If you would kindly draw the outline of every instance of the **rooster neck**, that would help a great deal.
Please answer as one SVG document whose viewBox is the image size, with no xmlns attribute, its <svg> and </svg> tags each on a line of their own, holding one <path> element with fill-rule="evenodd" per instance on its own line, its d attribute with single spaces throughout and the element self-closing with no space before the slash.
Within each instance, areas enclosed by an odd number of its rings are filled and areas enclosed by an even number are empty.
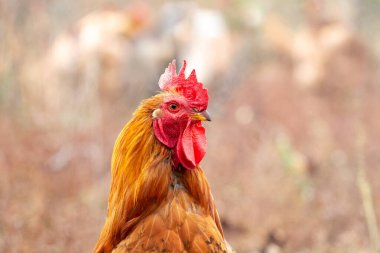
<svg viewBox="0 0 380 253">
<path fill-rule="evenodd" d="M 214 203 L 210 188 L 206 177 L 204 173 L 200 167 L 196 166 L 193 170 L 189 170 L 179 166 L 176 170 L 172 170 L 171 174 L 171 178 L 170 191 L 185 191 L 193 200 L 196 204 L 203 208 L 206 213 L 211 214 L 213 210 Z"/>
<path fill-rule="evenodd" d="M 186 190 L 184 185 L 182 181 L 180 173 L 177 171 L 173 170 L 171 176 L 171 182 L 170 186 L 172 190 Z"/>
</svg>

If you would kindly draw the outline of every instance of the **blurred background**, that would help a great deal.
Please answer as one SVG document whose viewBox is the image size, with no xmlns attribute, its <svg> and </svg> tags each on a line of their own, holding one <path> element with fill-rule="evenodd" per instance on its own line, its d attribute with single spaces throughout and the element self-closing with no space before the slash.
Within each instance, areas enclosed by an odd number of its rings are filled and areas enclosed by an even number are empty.
<svg viewBox="0 0 380 253">
<path fill-rule="evenodd" d="M 380 56 L 380 1 L 376 0 L 281 0 L 138 1 L 96 0 L 60 1 L 56 0 L 0 0 L 0 252 L 91 252 L 105 220 L 110 179 L 110 161 L 114 140 L 141 100 L 155 94 L 159 77 L 169 62 L 176 57 L 178 65 L 186 58 L 190 70 L 196 67 L 198 78 L 209 90 L 212 122 L 207 124 L 208 152 L 202 164 L 210 182 L 227 238 L 237 251 L 242 253 L 321 252 L 380 253 L 379 223 L 380 217 Z"/>
</svg>

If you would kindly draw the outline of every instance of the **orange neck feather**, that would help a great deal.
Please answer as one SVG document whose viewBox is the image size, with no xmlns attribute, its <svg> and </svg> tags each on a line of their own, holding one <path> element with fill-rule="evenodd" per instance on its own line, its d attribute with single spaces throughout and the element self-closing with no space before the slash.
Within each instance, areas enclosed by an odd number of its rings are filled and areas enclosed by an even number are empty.
<svg viewBox="0 0 380 253">
<path fill-rule="evenodd" d="M 155 138 L 152 127 L 152 113 L 163 101 L 164 94 L 162 93 L 144 101 L 136 111 L 131 119 L 125 126 L 119 135 L 115 143 L 112 159 L 111 170 L 112 175 L 111 182 L 111 186 L 108 203 L 108 211 L 107 218 L 99 239 L 94 249 L 95 253 L 106 253 L 111 252 L 114 247 L 130 233 L 134 226 L 142 219 L 154 211 L 166 197 L 169 191 L 172 178 L 172 172 L 171 151 L 163 145 Z M 206 212 L 212 216 L 217 216 L 208 184 L 206 179 L 201 169 L 197 167 L 195 170 L 191 171 L 184 169 L 181 173 L 181 179 L 185 187 L 196 202 L 204 208 Z M 221 229 L 218 218 L 217 225 Z"/>
</svg>

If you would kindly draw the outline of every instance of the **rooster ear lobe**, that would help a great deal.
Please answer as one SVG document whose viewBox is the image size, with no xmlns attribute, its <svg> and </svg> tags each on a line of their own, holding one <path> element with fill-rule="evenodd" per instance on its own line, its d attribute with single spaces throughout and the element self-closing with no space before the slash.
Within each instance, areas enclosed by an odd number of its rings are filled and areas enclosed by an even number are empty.
<svg viewBox="0 0 380 253">
<path fill-rule="evenodd" d="M 160 118 L 162 115 L 162 110 L 161 109 L 157 109 L 153 111 L 152 115 L 153 119 L 158 118 Z"/>
</svg>

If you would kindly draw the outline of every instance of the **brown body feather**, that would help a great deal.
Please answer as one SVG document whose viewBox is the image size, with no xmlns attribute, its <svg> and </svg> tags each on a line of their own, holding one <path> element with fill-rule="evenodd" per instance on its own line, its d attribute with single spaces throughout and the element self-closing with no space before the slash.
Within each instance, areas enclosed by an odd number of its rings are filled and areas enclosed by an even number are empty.
<svg viewBox="0 0 380 253">
<path fill-rule="evenodd" d="M 120 134 L 115 144 L 112 160 L 112 178 L 109 198 L 107 219 L 94 250 L 95 253 L 153 252 L 227 252 L 222 229 L 207 180 L 201 169 L 197 167 L 192 171 L 181 169 L 173 171 L 170 150 L 159 142 L 154 136 L 152 128 L 152 113 L 163 100 L 164 94 L 159 94 L 144 101 Z"/>
</svg>

